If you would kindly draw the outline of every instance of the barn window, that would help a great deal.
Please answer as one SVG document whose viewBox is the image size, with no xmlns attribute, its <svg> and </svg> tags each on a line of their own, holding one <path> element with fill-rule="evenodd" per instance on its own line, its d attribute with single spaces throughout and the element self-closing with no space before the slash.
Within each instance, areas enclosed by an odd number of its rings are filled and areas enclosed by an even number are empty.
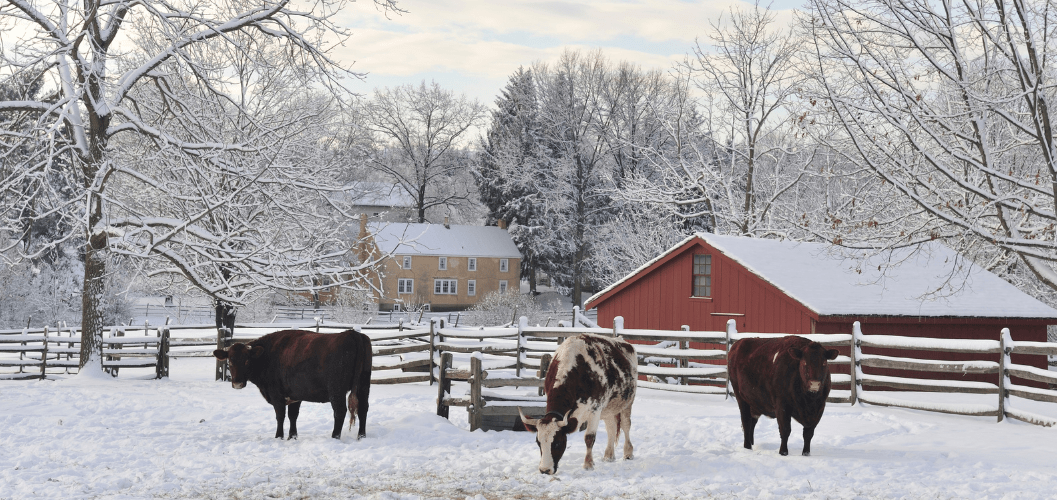
<svg viewBox="0 0 1057 500">
<path fill-rule="evenodd" d="M 693 297 L 711 297 L 711 276 L 712 266 L 710 254 L 699 254 L 694 255 L 693 268 Z"/>
</svg>

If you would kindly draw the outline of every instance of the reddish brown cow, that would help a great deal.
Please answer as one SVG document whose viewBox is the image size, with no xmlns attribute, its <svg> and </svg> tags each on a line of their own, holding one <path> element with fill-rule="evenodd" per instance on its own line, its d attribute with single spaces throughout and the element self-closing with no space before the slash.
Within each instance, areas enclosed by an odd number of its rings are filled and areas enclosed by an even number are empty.
<svg viewBox="0 0 1057 500">
<path fill-rule="evenodd" d="M 544 386 L 547 396 L 546 415 L 540 419 L 529 419 L 522 412 L 521 419 L 527 430 L 536 432 L 536 440 L 541 452 L 540 473 L 554 474 L 567 445 L 567 435 L 580 430 L 586 430 L 585 441 L 587 448 L 583 468 L 590 470 L 594 465 L 592 451 L 599 422 L 605 421 L 608 438 L 603 460 L 610 461 L 615 459 L 615 448 L 620 430 L 624 432 L 623 459 L 632 459 L 633 447 L 630 442 L 631 410 L 635 395 L 637 375 L 637 357 L 631 344 L 619 338 L 609 338 L 591 334 L 582 334 L 567 339 L 558 347 L 546 375 Z"/>
<path fill-rule="evenodd" d="M 225 350 L 214 350 L 216 359 L 228 360 L 232 385 L 236 389 L 243 389 L 248 381 L 254 383 L 268 403 L 274 407 L 277 423 L 276 438 L 282 438 L 285 413 L 289 412 L 290 424 L 288 439 L 297 438 L 296 422 L 302 401 L 331 403 L 334 415 L 333 438 L 340 439 L 342 423 L 348 409 L 350 413 L 349 428 L 359 416 L 358 438 L 365 437 L 365 430 L 372 363 L 372 351 L 370 339 L 358 331 L 350 330 L 335 334 L 321 334 L 298 330 L 285 330 L 272 333 L 246 344 L 236 344 Z"/>
<path fill-rule="evenodd" d="M 751 449 L 754 442 L 754 428 L 761 414 L 777 419 L 781 438 L 780 455 L 788 455 L 788 438 L 791 432 L 791 417 L 802 423 L 804 443 L 803 455 L 810 455 L 810 442 L 824 411 L 831 384 L 828 361 L 837 358 L 838 350 L 825 348 L 820 344 L 795 335 L 772 339 L 748 338 L 737 341 L 731 349 L 728 358 L 729 379 L 739 406 L 744 434 L 744 448 Z"/>
</svg>

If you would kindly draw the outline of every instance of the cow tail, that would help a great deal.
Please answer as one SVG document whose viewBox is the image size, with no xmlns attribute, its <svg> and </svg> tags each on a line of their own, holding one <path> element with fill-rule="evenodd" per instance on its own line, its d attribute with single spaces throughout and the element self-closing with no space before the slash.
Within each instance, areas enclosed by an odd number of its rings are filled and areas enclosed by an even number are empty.
<svg viewBox="0 0 1057 500">
<path fill-rule="evenodd" d="M 357 413 L 358 405 L 358 400 L 356 396 L 356 388 L 354 387 L 352 391 L 350 391 L 347 402 L 348 406 L 349 414 L 349 425 L 348 430 L 351 431 L 355 422 Z"/>
</svg>

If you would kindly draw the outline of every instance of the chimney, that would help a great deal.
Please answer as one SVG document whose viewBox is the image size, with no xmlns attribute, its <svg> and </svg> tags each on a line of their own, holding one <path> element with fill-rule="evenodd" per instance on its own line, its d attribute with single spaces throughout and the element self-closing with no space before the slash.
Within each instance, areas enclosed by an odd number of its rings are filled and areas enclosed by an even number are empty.
<svg viewBox="0 0 1057 500">
<path fill-rule="evenodd" d="M 446 229 L 450 229 L 449 218 L 450 217 L 446 216 L 444 218 L 444 226 Z"/>
<path fill-rule="evenodd" d="M 366 213 L 361 213 L 360 218 L 360 227 L 358 237 L 359 240 L 363 240 L 368 235 L 367 229 L 367 225 L 368 217 Z"/>
<path fill-rule="evenodd" d="M 507 228 L 507 224 L 505 220 L 503 219 L 498 219 L 497 224 L 500 229 L 506 230 Z"/>
</svg>

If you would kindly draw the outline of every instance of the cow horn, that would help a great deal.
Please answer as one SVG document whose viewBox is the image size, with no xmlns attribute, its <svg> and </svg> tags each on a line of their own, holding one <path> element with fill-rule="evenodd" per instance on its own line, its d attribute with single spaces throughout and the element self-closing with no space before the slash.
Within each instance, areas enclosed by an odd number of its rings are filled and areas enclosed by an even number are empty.
<svg viewBox="0 0 1057 500">
<path fill-rule="evenodd" d="M 539 422 L 539 419 L 531 419 L 525 416 L 522 411 L 520 407 L 518 407 L 519 414 L 521 419 L 524 424 L 532 426 L 538 426 Z"/>
<path fill-rule="evenodd" d="M 562 421 L 558 422 L 558 427 L 563 427 L 567 425 L 568 423 L 568 416 L 571 411 L 572 410 L 567 410 L 567 411 L 564 416 Z"/>
</svg>

